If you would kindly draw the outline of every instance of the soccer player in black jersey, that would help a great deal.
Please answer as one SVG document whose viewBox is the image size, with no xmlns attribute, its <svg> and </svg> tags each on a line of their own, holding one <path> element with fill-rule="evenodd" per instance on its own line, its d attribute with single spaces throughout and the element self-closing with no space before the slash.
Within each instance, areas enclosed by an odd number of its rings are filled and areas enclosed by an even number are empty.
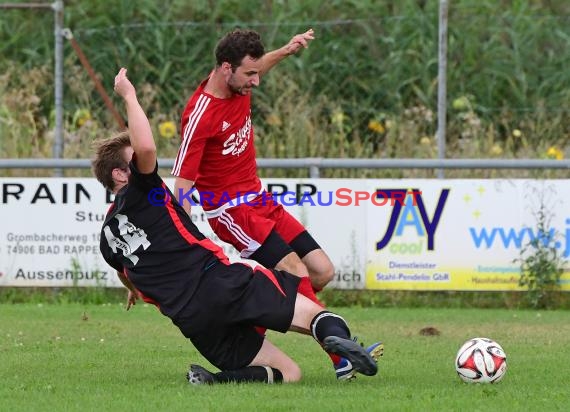
<svg viewBox="0 0 570 412">
<path fill-rule="evenodd" d="M 346 358 L 358 372 L 370 376 L 377 374 L 377 364 L 367 351 L 351 339 L 349 329 L 343 318 L 326 310 L 297 292 L 301 282 L 310 282 L 308 277 L 300 278 L 286 272 L 250 266 L 239 263 L 230 264 L 222 249 L 204 236 L 196 227 L 157 173 L 157 153 L 149 122 L 137 99 L 136 90 L 126 76 L 126 69 L 121 68 L 115 79 L 115 91 L 125 100 L 129 131 L 99 142 L 93 162 L 93 171 L 98 180 L 116 195 L 104 221 L 101 233 L 100 250 L 107 263 L 115 269 L 124 285 L 129 289 L 127 310 L 139 297 L 158 306 L 159 310 L 172 321 L 208 361 L 221 370 L 214 374 L 197 365 L 192 365 L 187 375 L 189 381 L 196 384 L 230 382 L 292 382 L 301 379 L 301 371 L 293 360 L 256 331 L 255 326 L 283 332 L 292 328 L 310 333 L 326 350 Z"/>
</svg>

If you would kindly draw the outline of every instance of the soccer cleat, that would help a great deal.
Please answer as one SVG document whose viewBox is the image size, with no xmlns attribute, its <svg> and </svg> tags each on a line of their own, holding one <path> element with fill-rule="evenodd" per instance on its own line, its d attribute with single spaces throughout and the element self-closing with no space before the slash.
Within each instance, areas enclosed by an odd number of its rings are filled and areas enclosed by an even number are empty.
<svg viewBox="0 0 570 412">
<path fill-rule="evenodd" d="M 335 369 L 337 380 L 349 380 L 355 377 L 356 372 L 353 367 L 351 363 L 345 358 L 341 357 L 339 362 L 333 365 Z"/>
<path fill-rule="evenodd" d="M 375 361 L 365 349 L 354 341 L 349 339 L 346 339 L 335 336 L 328 336 L 323 341 L 323 346 L 326 351 L 330 353 L 336 354 L 345 358 L 350 362 L 356 371 L 367 376 L 374 376 L 377 372 L 377 365 Z"/>
<path fill-rule="evenodd" d="M 352 363 L 346 358 L 342 357 L 338 363 L 334 364 L 335 371 L 338 380 L 350 380 L 356 377 L 357 370 L 353 367 Z M 383 352 L 384 348 L 382 342 L 378 342 L 373 344 L 366 348 L 366 351 L 376 363 L 380 357 L 383 356 Z M 354 342 L 356 342 L 356 338 L 354 338 Z"/>
<path fill-rule="evenodd" d="M 213 384 L 215 380 L 214 379 L 214 374 L 213 374 L 202 367 L 198 365 L 192 364 L 189 370 L 186 375 L 187 379 L 190 384 L 195 385 Z"/>
</svg>

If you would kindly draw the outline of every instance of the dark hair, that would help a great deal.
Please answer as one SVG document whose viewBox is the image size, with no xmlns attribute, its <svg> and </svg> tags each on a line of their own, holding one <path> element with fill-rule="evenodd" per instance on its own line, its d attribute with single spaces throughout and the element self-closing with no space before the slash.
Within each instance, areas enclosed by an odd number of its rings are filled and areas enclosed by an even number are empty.
<svg viewBox="0 0 570 412">
<path fill-rule="evenodd" d="M 94 142 L 95 150 L 95 156 L 92 162 L 92 172 L 100 183 L 108 190 L 113 191 L 115 187 L 115 184 L 112 177 L 112 173 L 115 168 L 124 169 L 128 168 L 128 163 L 124 157 L 124 150 L 131 145 L 129 132 L 125 131 L 106 139 L 102 139 Z"/>
<path fill-rule="evenodd" d="M 215 50 L 216 65 L 220 67 L 222 63 L 229 62 L 234 70 L 240 66 L 244 57 L 249 56 L 254 59 L 260 59 L 265 53 L 264 47 L 261 41 L 260 35 L 255 31 L 251 30 L 235 29 L 224 36 L 218 43 Z"/>
</svg>

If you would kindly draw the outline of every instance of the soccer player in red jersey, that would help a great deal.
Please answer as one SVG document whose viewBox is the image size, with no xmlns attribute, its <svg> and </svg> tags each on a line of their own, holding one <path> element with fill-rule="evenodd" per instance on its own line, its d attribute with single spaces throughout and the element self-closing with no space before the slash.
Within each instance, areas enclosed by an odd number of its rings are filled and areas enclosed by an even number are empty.
<svg viewBox="0 0 570 412">
<path fill-rule="evenodd" d="M 320 304 L 314 292 L 321 290 L 334 277 L 334 267 L 328 256 L 300 222 L 290 214 L 265 191 L 257 174 L 254 140 L 254 130 L 251 117 L 251 94 L 253 89 L 259 86 L 261 77 L 283 59 L 307 47 L 314 38 L 313 29 L 296 35 L 283 47 L 266 53 L 259 34 L 255 31 L 237 29 L 228 33 L 218 42 L 215 52 L 216 64 L 209 77 L 202 81 L 187 103 L 181 119 L 182 141 L 172 171 L 175 178 L 175 195 L 185 210 L 190 214 L 191 202 L 190 195 L 194 187 L 198 190 L 202 207 L 214 232 L 223 241 L 233 245 L 242 257 L 254 260 L 266 267 L 284 270 L 302 277 L 309 276 L 312 285 L 302 284 L 299 293 Z M 339 380 L 351 379 L 354 375 L 352 365 L 347 360 L 329 353 Z M 376 360 L 381 355 L 382 345 L 378 343 L 367 348 Z"/>
<path fill-rule="evenodd" d="M 93 171 L 98 180 L 116 196 L 105 218 L 101 232 L 100 250 L 107 263 L 115 269 L 124 285 L 128 288 L 127 309 L 140 297 L 158 306 L 159 310 L 172 321 L 210 363 L 219 368 L 221 372 L 213 373 L 197 365 L 191 365 L 186 377 L 191 384 L 207 384 L 231 382 L 292 382 L 301 379 L 301 371 L 293 360 L 256 331 L 255 325 L 283 332 L 294 328 L 307 331 L 328 351 L 349 360 L 354 371 L 371 377 L 378 372 L 374 356 L 351 339 L 349 328 L 344 319 L 298 293 L 301 284 L 309 284 L 309 277 L 299 277 L 283 271 L 250 266 L 239 263 L 230 264 L 222 249 L 204 236 L 192 222 L 158 174 L 157 153 L 149 122 L 137 98 L 135 88 L 128 79 L 124 67 L 115 77 L 115 90 L 126 102 L 129 131 L 99 142 L 93 162 Z"/>
<path fill-rule="evenodd" d="M 261 77 L 280 61 L 304 48 L 314 39 L 313 29 L 296 35 L 283 47 L 266 53 L 259 34 L 255 31 L 237 29 L 227 34 L 219 41 L 215 51 L 216 64 L 209 77 L 202 82 L 188 101 L 181 120 L 182 141 L 171 173 L 176 177 L 175 194 L 186 211 L 190 212 L 191 203 L 189 195 L 194 186 L 199 192 L 202 206 L 212 228 L 218 237 L 236 248 L 242 257 L 254 260 L 269 268 L 276 268 L 301 276 L 309 276 L 314 291 L 320 291 L 334 277 L 334 267 L 328 256 L 300 222 L 291 215 L 265 191 L 257 174 L 254 134 L 251 115 L 251 94 L 253 89 L 259 86 Z"/>
</svg>

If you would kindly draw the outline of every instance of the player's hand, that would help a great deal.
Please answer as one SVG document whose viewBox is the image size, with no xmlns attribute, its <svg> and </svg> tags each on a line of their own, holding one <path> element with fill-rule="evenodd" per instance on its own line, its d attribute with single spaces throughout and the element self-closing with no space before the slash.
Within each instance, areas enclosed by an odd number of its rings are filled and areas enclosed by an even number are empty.
<svg viewBox="0 0 570 412">
<path fill-rule="evenodd" d="M 130 95 L 136 95 L 136 91 L 134 87 L 126 75 L 128 70 L 125 68 L 121 68 L 118 73 L 115 77 L 114 84 L 114 88 L 115 92 L 125 99 Z"/>
<path fill-rule="evenodd" d="M 136 305 L 136 302 L 138 298 L 138 293 L 129 290 L 128 293 L 126 309 L 128 312 L 132 306 Z"/>
<path fill-rule="evenodd" d="M 286 46 L 287 52 L 290 55 L 296 53 L 303 48 L 308 48 L 309 42 L 314 40 L 314 33 L 313 29 L 309 29 L 304 33 L 295 35 Z"/>
</svg>

